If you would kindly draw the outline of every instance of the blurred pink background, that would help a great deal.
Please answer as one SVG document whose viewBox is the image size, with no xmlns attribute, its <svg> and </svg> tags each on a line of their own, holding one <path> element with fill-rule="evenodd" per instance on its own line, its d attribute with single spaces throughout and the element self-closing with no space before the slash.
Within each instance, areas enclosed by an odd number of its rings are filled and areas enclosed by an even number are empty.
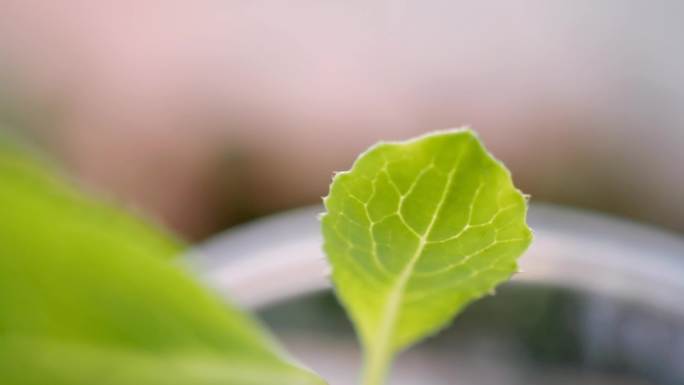
<svg viewBox="0 0 684 385">
<path fill-rule="evenodd" d="M 117 2 L 0 0 L 0 125 L 26 134 L 58 159 L 79 179 L 128 205 L 141 207 L 190 239 L 200 239 L 231 224 L 276 210 L 321 201 L 333 171 L 349 168 L 356 154 L 376 141 L 402 139 L 418 133 L 468 124 L 479 132 L 490 149 L 512 169 L 517 183 L 535 199 L 593 208 L 684 231 L 684 48 L 684 2 L 676 1 L 423 1 L 270 2 L 262 1 L 125 1 Z"/>
</svg>

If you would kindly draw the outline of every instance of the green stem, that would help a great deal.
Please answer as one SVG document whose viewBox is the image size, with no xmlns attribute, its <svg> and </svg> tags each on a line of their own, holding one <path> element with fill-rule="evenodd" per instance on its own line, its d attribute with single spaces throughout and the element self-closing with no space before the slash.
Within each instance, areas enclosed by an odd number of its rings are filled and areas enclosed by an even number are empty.
<svg viewBox="0 0 684 385">
<path fill-rule="evenodd" d="M 366 353 L 364 360 L 364 366 L 362 380 L 362 385 L 383 385 L 385 382 L 392 358 L 392 354 L 381 349 L 375 349 Z"/>
</svg>

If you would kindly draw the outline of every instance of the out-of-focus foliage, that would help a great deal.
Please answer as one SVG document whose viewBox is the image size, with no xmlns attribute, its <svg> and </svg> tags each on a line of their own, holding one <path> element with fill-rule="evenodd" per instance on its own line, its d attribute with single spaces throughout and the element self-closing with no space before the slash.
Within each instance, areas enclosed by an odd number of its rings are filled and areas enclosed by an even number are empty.
<svg viewBox="0 0 684 385">
<path fill-rule="evenodd" d="M 288 362 L 275 342 L 249 316 L 226 304 L 193 281 L 179 266 L 168 259 L 184 250 L 180 242 L 117 209 L 83 195 L 34 158 L 0 140 L 0 385 L 106 385 L 279 384 L 322 384 L 316 376 Z"/>
</svg>

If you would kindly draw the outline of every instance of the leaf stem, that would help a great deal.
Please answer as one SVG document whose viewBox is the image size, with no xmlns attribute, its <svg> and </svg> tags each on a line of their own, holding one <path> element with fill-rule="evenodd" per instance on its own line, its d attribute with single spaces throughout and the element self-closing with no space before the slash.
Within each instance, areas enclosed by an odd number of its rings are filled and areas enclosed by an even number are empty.
<svg viewBox="0 0 684 385">
<path fill-rule="evenodd" d="M 362 385 L 381 385 L 385 383 L 387 375 L 392 359 L 392 355 L 388 351 L 376 350 L 371 350 L 365 355 L 362 379 Z"/>
</svg>

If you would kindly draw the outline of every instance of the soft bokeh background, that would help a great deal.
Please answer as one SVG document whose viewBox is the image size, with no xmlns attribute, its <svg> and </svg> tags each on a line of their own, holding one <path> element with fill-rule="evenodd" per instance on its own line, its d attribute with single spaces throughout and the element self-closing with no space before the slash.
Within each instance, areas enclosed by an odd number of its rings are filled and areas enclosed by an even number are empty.
<svg viewBox="0 0 684 385">
<path fill-rule="evenodd" d="M 87 184 L 131 206 L 141 207 L 190 239 L 201 239 L 236 222 L 286 208 L 316 202 L 325 194 L 333 170 L 348 169 L 356 154 L 379 139 L 402 139 L 422 132 L 466 124 L 474 126 L 494 153 L 511 167 L 518 184 L 535 199 L 594 208 L 684 232 L 684 2 L 678 1 L 412 1 L 305 1 L 283 2 L 249 1 L 124 1 L 116 2 L 0 0 L 0 124 L 29 137 Z"/>
</svg>

